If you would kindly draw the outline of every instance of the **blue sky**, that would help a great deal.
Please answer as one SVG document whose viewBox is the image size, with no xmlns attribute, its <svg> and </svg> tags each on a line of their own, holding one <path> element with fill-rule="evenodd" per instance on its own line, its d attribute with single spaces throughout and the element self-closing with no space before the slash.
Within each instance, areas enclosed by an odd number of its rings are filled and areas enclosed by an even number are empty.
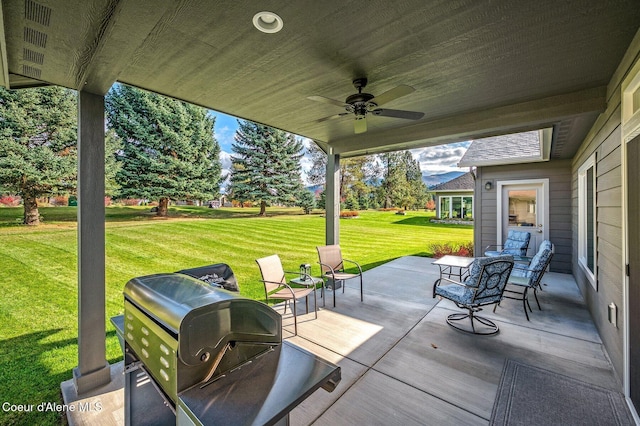
<svg viewBox="0 0 640 426">
<path fill-rule="evenodd" d="M 411 150 L 414 158 L 420 162 L 421 169 L 424 175 L 440 174 L 452 171 L 468 171 L 468 168 L 460 169 L 456 165 L 470 144 L 470 142 L 460 142 L 458 143 Z M 238 127 L 237 118 L 221 113 L 214 111 L 210 111 L 211 115 L 215 117 L 215 124 L 214 131 L 216 139 L 220 145 L 223 172 L 229 170 L 231 165 L 230 156 L 232 153 L 231 147 L 234 140 L 234 135 Z M 303 172 L 311 167 L 310 162 L 303 158 L 302 165 Z M 311 142 L 308 139 L 302 141 L 306 145 Z"/>
</svg>

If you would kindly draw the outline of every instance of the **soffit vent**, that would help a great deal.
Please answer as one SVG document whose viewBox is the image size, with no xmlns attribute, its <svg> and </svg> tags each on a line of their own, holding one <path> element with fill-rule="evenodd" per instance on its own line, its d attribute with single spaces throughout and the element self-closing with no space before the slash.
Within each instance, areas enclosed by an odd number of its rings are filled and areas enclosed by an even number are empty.
<svg viewBox="0 0 640 426">
<path fill-rule="evenodd" d="M 25 26 L 24 31 L 24 41 L 26 42 L 42 48 L 46 48 L 47 38 L 47 34 Z"/>
<path fill-rule="evenodd" d="M 25 17 L 26 19 L 48 27 L 50 25 L 51 11 L 52 9 L 30 0 L 25 0 Z"/>
<path fill-rule="evenodd" d="M 28 61 L 39 65 L 43 65 L 44 61 L 44 54 L 39 52 L 36 52 L 32 50 L 25 48 L 23 48 L 23 60 Z"/>
<path fill-rule="evenodd" d="M 23 65 L 23 74 L 30 77 L 38 79 L 41 77 L 41 70 L 38 68 L 33 67 L 28 65 Z"/>
</svg>

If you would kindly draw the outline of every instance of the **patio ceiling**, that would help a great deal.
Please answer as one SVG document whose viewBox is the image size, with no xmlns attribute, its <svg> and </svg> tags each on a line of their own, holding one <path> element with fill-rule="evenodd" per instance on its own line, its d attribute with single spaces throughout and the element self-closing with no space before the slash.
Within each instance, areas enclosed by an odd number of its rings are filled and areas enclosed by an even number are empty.
<svg viewBox="0 0 640 426">
<path fill-rule="evenodd" d="M 600 0 L 586 1 L 440 0 L 356 1 L 338 0 L 310 1 L 100 0 L 5 0 L 2 4 L 4 28 L 1 82 L 17 88 L 45 82 L 104 95 L 116 80 L 275 127 L 319 141 L 344 156 L 418 147 L 554 126 L 552 156 L 570 159 L 606 102 L 606 86 L 638 28 L 640 13 L 636 0 Z M 368 132 L 355 135 L 352 117 L 316 122 L 321 118 L 342 112 L 339 107 L 307 100 L 312 94 L 342 100 L 356 91 L 350 82 L 357 77 L 368 77 L 366 92 L 377 95 L 404 83 L 417 91 L 384 105 L 389 108 L 424 112 L 425 117 L 418 121 L 368 115 Z M 253 15 L 265 9 L 281 16 L 285 27 L 275 35 L 258 32 L 251 23 Z"/>
</svg>

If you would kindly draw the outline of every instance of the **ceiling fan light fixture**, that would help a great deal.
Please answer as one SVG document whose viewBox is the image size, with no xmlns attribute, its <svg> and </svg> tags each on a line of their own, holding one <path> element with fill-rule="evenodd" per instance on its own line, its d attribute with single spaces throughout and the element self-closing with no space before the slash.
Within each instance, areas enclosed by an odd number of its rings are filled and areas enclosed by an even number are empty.
<svg viewBox="0 0 640 426">
<path fill-rule="evenodd" d="M 276 33 L 280 31 L 283 27 L 283 21 L 281 17 L 276 14 L 272 12 L 266 11 L 256 13 L 253 17 L 253 24 L 255 28 L 262 32 L 267 33 Z"/>
</svg>

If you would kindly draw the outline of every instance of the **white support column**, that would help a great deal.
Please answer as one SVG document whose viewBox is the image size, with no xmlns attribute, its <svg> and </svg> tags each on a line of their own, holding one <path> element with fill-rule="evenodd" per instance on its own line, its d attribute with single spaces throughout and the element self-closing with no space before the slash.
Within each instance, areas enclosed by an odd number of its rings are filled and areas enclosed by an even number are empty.
<svg viewBox="0 0 640 426">
<path fill-rule="evenodd" d="M 339 244 L 339 226 L 340 204 L 340 158 L 339 154 L 334 154 L 331 148 L 327 154 L 326 187 L 325 199 L 326 221 L 326 245 Z"/>
<path fill-rule="evenodd" d="M 105 219 L 104 200 L 105 186 L 104 177 L 105 149 L 104 96 L 81 91 L 78 94 L 78 366 L 73 370 L 74 380 L 78 395 L 106 384 L 110 382 L 110 367 L 106 360 L 105 287 Z"/>
</svg>

